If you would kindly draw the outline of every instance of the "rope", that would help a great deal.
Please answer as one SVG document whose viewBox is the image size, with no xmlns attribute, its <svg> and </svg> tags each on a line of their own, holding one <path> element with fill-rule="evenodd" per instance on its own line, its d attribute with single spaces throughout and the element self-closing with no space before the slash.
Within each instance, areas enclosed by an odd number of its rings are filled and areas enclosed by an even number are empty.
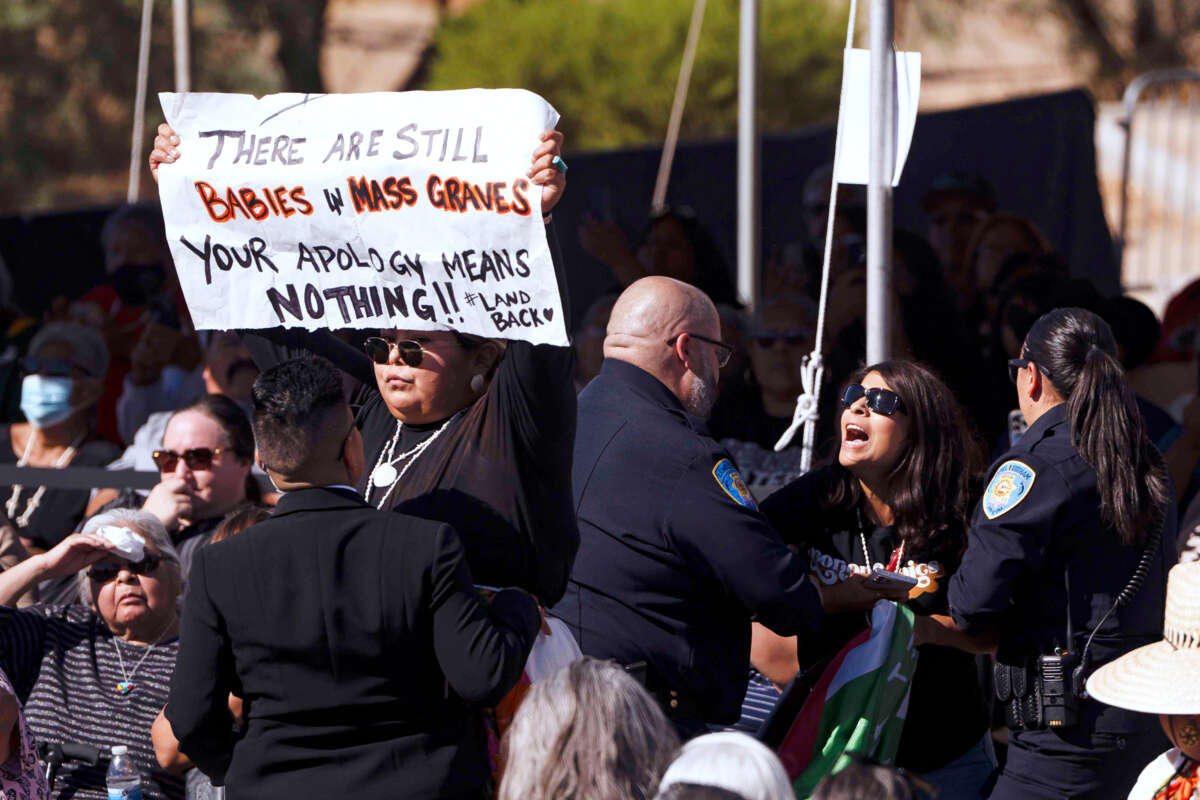
<svg viewBox="0 0 1200 800">
<path fill-rule="evenodd" d="M 823 253 L 823 265 L 818 308 L 818 317 L 813 352 L 802 361 L 802 393 L 798 398 L 792 422 L 775 445 L 774 450 L 778 452 L 786 448 L 799 430 L 803 427 L 803 436 L 801 448 L 801 475 L 811 469 L 820 394 L 824 368 L 822 354 L 831 265 L 833 234 L 839 184 L 836 179 L 837 156 L 841 146 L 843 131 L 840 109 L 844 102 L 846 86 L 843 82 L 836 133 L 833 163 L 835 168 L 831 177 L 830 196 Z M 847 27 L 846 50 L 852 49 L 856 20 L 856 0 L 851 0 Z"/>
<path fill-rule="evenodd" d="M 129 181 L 127 193 L 127 203 L 134 203 L 138 201 L 142 158 L 142 142 L 145 124 L 145 110 L 150 50 L 151 26 L 153 11 L 153 0 L 144 0 L 142 14 L 140 34 L 136 93 L 133 128 L 131 138 L 131 147 Z"/>
<path fill-rule="evenodd" d="M 658 215 L 665 207 L 665 201 L 682 118 L 684 110 L 706 5 L 706 0 L 695 0 L 683 55 L 661 159 L 652 200 L 651 211 L 652 215 Z"/>
</svg>

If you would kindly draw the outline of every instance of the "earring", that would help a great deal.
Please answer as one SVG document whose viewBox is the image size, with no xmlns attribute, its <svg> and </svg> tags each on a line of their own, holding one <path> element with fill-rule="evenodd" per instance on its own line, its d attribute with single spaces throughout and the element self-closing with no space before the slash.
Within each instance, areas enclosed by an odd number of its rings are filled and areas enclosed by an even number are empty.
<svg viewBox="0 0 1200 800">
<path fill-rule="evenodd" d="M 481 394 L 484 389 L 484 377 L 480 374 L 474 374 L 470 380 L 469 387 L 474 394 Z"/>
<path fill-rule="evenodd" d="M 1192 747 L 1200 743 L 1200 731 L 1194 722 L 1188 721 L 1182 725 L 1180 729 L 1176 732 L 1178 739 L 1178 744 L 1184 747 Z"/>
</svg>

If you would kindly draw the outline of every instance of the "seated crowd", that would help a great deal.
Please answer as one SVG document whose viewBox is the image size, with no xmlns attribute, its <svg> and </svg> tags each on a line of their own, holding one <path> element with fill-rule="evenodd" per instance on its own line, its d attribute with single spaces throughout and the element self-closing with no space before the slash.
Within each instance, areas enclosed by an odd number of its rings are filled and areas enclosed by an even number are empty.
<svg viewBox="0 0 1200 800">
<path fill-rule="evenodd" d="M 66 470 L 82 466 L 158 473 L 153 487 L 7 485 L 0 533 L 0 797 L 104 798 L 109 748 L 124 744 L 140 774 L 144 798 L 277 797 L 325 796 L 615 800 L 796 797 L 800 769 L 779 733 L 841 649 L 871 633 L 880 599 L 898 601 L 918 652 L 902 725 L 886 765 L 846 757 L 804 797 L 869 798 L 1020 796 L 995 771 L 1030 748 L 993 694 L 992 662 L 1006 653 L 1005 634 L 989 627 L 999 594 L 984 597 L 979 506 L 989 521 L 1018 506 L 1038 476 L 997 507 L 986 465 L 1062 424 L 1082 431 L 1090 398 L 1128 386 L 1134 463 L 1145 485 L 1111 508 L 1104 491 L 1120 483 L 1117 467 L 1096 470 L 1102 518 L 1123 535 L 1136 510 L 1169 495 L 1150 579 L 1164 586 L 1172 564 L 1200 560 L 1200 407 L 1193 380 L 1200 280 L 1179 292 L 1162 321 L 1133 297 L 1106 298 L 1071 269 L 1029 218 L 1001 210 L 984 178 L 952 172 L 923 195 L 928 231 L 896 231 L 893 249 L 893 360 L 865 366 L 865 212 L 855 191 L 839 192 L 814 469 L 800 474 L 800 437 L 776 452 L 803 389 L 801 362 L 814 346 L 827 209 L 805 205 L 804 242 L 779 249 L 766 268 L 764 302 L 749 315 L 738 307 L 730 272 L 700 221 L 683 209 L 654 217 L 633 246 L 614 223 L 590 218 L 578 232 L 584 249 L 611 272 L 611 283 L 577 323 L 571 348 L 486 339 L 453 331 L 192 331 L 155 207 L 123 207 L 104 225 L 107 283 L 34 317 L 14 313 L 4 342 L 18 351 L 21 379 L 2 384 L 0 464 Z M 1196 773 L 1200 736 L 1194 691 L 1155 705 L 1108 691 L 1111 706 L 1162 715 L 1165 734 L 1129 746 L 1132 775 L 1170 745 L 1164 784 Z M 534 154 L 531 176 L 551 209 L 564 191 L 559 134 L 547 131 Z M 1157 619 L 1104 658 L 1114 669 L 1134 646 L 1157 643 L 1173 604 L 1126 602 L 1128 616 Z M 98 763 L 67 760 L 48 783 L 35 749 L 57 743 L 91 744 L 104 754 Z M 871 567 L 917 577 L 917 588 L 872 585 Z M 169 128 L 155 141 L 160 163 L 179 157 Z M 829 169 L 812 176 L 804 194 L 829 198 Z M 1090 382 L 1111 361 L 1124 378 Z M 1060 344 L 1087 329 L 1080 356 Z M 1124 798 L 1133 780 L 1104 795 Z"/>
</svg>

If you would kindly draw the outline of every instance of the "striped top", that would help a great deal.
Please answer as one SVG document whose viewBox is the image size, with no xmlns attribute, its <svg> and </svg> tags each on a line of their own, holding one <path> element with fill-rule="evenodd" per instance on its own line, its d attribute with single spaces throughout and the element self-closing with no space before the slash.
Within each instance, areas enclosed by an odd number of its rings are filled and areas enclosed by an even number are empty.
<svg viewBox="0 0 1200 800">
<path fill-rule="evenodd" d="M 141 773 L 145 800 L 182 800 L 185 794 L 183 777 L 168 774 L 158 766 L 150 739 L 150 725 L 166 702 L 178 648 L 178 638 L 158 644 L 148 654 L 146 646 L 125 643 L 111 634 L 97 614 L 80 606 L 35 606 L 21 610 L 0 606 L 0 667 L 10 678 L 37 742 L 77 742 L 98 746 L 106 755 L 114 744 L 126 744 Z M 81 800 L 106 800 L 105 780 L 107 756 L 94 768 L 74 763 L 64 764 L 55 783 L 56 795 Z M 119 646 L 127 672 L 146 656 L 131 680 L 135 689 L 125 696 L 119 693 L 116 685 L 124 679 L 115 650 Z"/>
<path fill-rule="evenodd" d="M 757 737 L 763 725 L 773 712 L 782 696 L 771 681 L 750 666 L 747 690 L 742 706 L 741 717 L 733 727 L 724 729 L 741 731 Z"/>
</svg>

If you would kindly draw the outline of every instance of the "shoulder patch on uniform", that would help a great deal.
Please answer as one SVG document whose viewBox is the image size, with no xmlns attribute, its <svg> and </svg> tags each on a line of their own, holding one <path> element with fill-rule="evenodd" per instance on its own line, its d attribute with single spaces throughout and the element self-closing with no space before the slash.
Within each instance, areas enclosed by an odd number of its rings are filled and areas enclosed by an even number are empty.
<svg viewBox="0 0 1200 800">
<path fill-rule="evenodd" d="M 754 510 L 758 509 L 756 501 L 733 464 L 729 459 L 720 459 L 714 467 L 712 473 L 717 482 L 728 496 L 740 505 Z"/>
<path fill-rule="evenodd" d="M 1027 496 L 1036 479 L 1036 472 L 1025 463 L 1015 460 L 1010 460 L 1003 463 L 995 472 L 985 492 L 982 502 L 983 510 L 988 519 L 994 519 L 1015 507 Z"/>
</svg>

